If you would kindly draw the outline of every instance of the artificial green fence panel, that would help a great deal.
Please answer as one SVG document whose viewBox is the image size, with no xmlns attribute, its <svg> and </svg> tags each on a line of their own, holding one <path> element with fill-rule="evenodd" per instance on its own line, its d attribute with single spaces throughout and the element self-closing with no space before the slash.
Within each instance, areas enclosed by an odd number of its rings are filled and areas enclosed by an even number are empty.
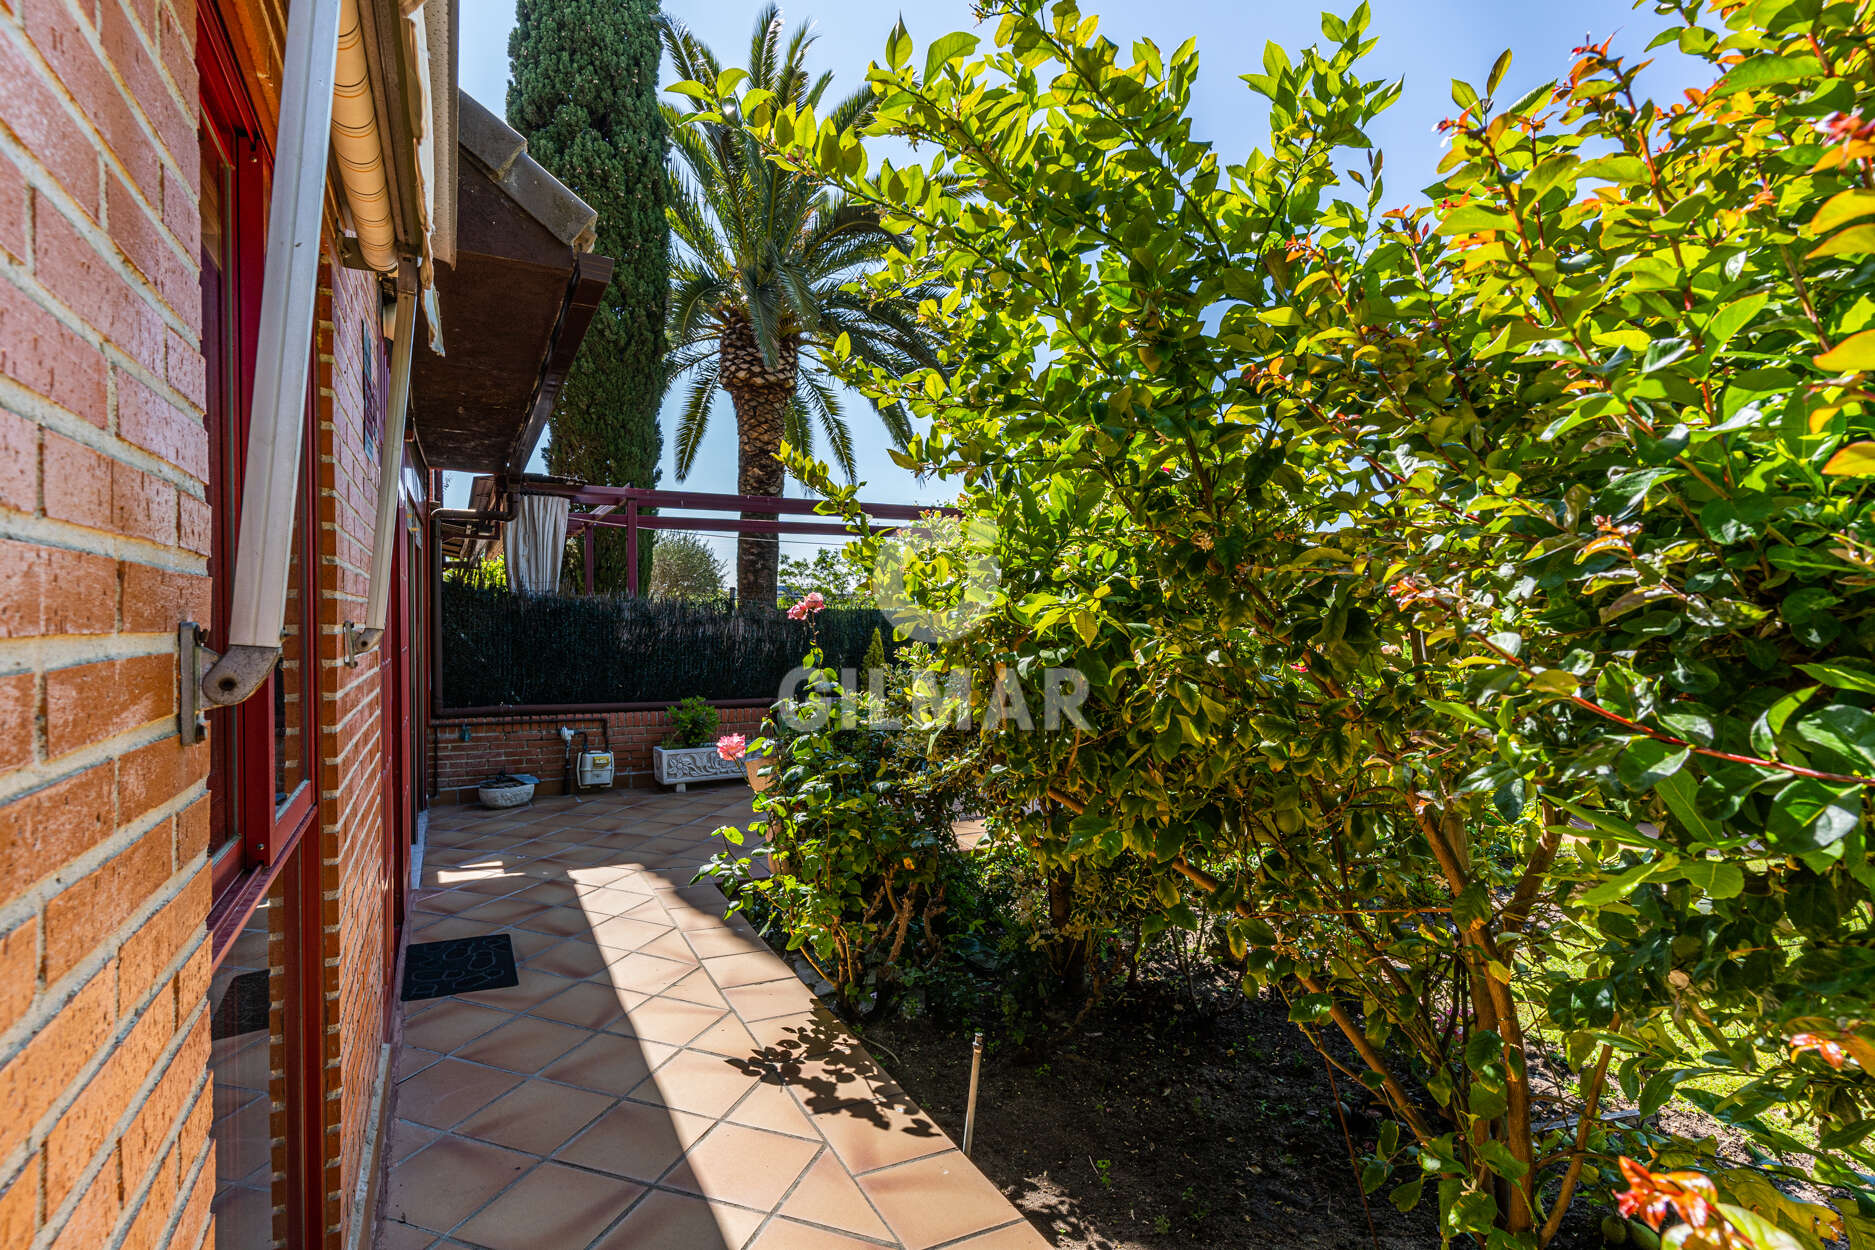
<svg viewBox="0 0 1875 1250">
<path fill-rule="evenodd" d="M 439 695 L 444 707 L 602 704 L 677 701 L 695 694 L 711 700 L 775 697 L 785 676 L 802 662 L 810 644 L 809 626 L 775 611 L 742 611 L 725 602 L 693 602 L 625 596 L 527 597 L 445 581 L 440 597 Z M 875 629 L 881 632 L 888 658 L 897 650 L 890 623 L 873 608 L 827 608 L 813 619 L 828 664 L 859 669 Z"/>
</svg>

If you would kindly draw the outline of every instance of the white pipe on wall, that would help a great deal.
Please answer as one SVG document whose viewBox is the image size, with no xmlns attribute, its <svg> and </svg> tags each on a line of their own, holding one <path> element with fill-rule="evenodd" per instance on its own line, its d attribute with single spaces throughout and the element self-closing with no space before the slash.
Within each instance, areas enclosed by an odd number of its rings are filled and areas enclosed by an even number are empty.
<svg viewBox="0 0 1875 1250">
<path fill-rule="evenodd" d="M 366 53 L 359 0 L 343 0 L 337 52 L 332 125 L 332 144 L 363 261 L 373 269 L 386 273 L 397 267 L 389 188 L 382 140 L 371 88 L 369 59 Z"/>
<path fill-rule="evenodd" d="M 347 626 L 347 649 L 351 658 L 378 645 L 384 631 L 398 528 L 396 521 L 400 499 L 402 456 L 410 391 L 410 374 L 416 333 L 417 277 L 412 264 L 406 262 L 400 269 L 392 338 L 391 372 L 386 419 L 381 444 L 374 543 L 364 627 Z"/>
<path fill-rule="evenodd" d="M 310 373 L 324 195 L 334 96 L 334 78 L 341 0 L 297 0 L 290 6 L 281 75 L 280 114 L 256 352 L 255 375 L 230 614 L 224 652 L 201 681 L 202 695 L 220 705 L 237 703 L 254 693 L 272 670 L 281 649 L 289 580 L 293 526 L 300 490 L 300 457 Z"/>
</svg>

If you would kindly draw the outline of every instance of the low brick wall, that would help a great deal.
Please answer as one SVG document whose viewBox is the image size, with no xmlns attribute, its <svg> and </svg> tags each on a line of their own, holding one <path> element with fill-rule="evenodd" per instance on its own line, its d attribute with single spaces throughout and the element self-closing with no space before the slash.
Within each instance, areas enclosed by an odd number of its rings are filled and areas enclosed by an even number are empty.
<svg viewBox="0 0 1875 1250">
<path fill-rule="evenodd" d="M 610 748 L 615 756 L 615 786 L 653 786 L 652 749 L 670 734 L 670 721 L 666 710 L 594 714 L 536 715 L 436 720 L 431 727 L 431 790 L 440 802 L 474 801 L 477 783 L 495 774 L 524 773 L 541 778 L 540 794 L 563 794 L 566 746 L 559 733 L 562 726 L 587 735 L 589 749 Z M 760 707 L 718 707 L 722 732 L 756 736 L 767 710 Z"/>
</svg>

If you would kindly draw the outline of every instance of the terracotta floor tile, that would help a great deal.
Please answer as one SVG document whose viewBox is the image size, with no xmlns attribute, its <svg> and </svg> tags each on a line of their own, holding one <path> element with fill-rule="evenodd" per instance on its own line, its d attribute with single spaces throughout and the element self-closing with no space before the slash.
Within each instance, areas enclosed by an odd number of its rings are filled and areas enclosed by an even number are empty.
<svg viewBox="0 0 1875 1250">
<path fill-rule="evenodd" d="M 636 1037 L 673 1045 L 685 1045 L 726 1014 L 719 1010 L 670 999 L 650 998 L 630 1008 L 624 1021 L 611 1027 L 611 1031 L 626 1032 Z"/>
<path fill-rule="evenodd" d="M 549 1162 L 530 1173 L 459 1229 L 462 1239 L 497 1250 L 544 1250 L 548 1247 L 584 1247 L 596 1237 L 644 1191 L 641 1185 Z"/>
<path fill-rule="evenodd" d="M 646 944 L 671 932 L 670 925 L 662 923 L 651 923 L 626 916 L 615 916 L 590 925 L 592 940 L 606 948 L 623 951 L 634 951 Z"/>
<path fill-rule="evenodd" d="M 725 921 L 718 927 L 693 930 L 687 933 L 689 943 L 697 955 L 705 959 L 728 955 L 769 952 L 769 948 L 749 923 L 739 915 Z"/>
<path fill-rule="evenodd" d="M 785 1016 L 751 1023 L 747 1027 L 768 1055 L 776 1059 L 800 1059 L 823 1055 L 837 1049 L 847 1049 L 857 1044 L 856 1040 L 831 1009 L 817 1002 L 807 1015 Z"/>
<path fill-rule="evenodd" d="M 696 1193 L 725 1203 L 772 1211 L 821 1148 L 820 1142 L 787 1137 L 731 1123 L 723 1123 L 690 1149 L 662 1182 L 667 1187 Z"/>
<path fill-rule="evenodd" d="M 810 1011 L 817 1001 L 811 991 L 796 978 L 791 977 L 786 980 L 770 981 L 752 985 L 725 988 L 725 996 L 744 1021 L 750 1023 L 784 1015 L 795 1015 Z"/>
<path fill-rule="evenodd" d="M 395 1114 L 400 1118 L 438 1129 L 448 1128 L 513 1087 L 520 1079 L 512 1074 L 446 1058 L 398 1085 Z"/>
<path fill-rule="evenodd" d="M 686 1147 L 715 1125 L 713 1119 L 625 1100 L 615 1106 L 555 1153 L 555 1157 L 568 1163 L 595 1169 L 649 1183 L 657 1180 L 675 1163 Z"/>
<path fill-rule="evenodd" d="M 431 919 L 429 923 L 419 925 L 412 931 L 411 942 L 416 943 L 438 942 L 483 935 L 491 931 L 490 926 L 470 920 L 461 919 L 453 914 L 447 917 Z"/>
<path fill-rule="evenodd" d="M 394 1163 L 399 1162 L 434 1142 L 442 1131 L 398 1118 L 391 1121 L 387 1146 L 388 1155 Z"/>
<path fill-rule="evenodd" d="M 602 1029 L 621 1020 L 626 1011 L 625 1000 L 630 991 L 621 991 L 609 984 L 584 981 L 576 982 L 562 992 L 534 1006 L 528 1013 L 536 1017 L 553 1020 L 586 1029 Z"/>
<path fill-rule="evenodd" d="M 615 1034 L 602 1033 L 549 1064 L 540 1075 L 551 1080 L 623 1096 L 638 1085 L 658 1066 L 677 1053 L 677 1047 Z"/>
<path fill-rule="evenodd" d="M 673 929 L 638 948 L 638 953 L 663 958 L 691 967 L 697 967 L 701 962 L 679 930 Z"/>
<path fill-rule="evenodd" d="M 771 1067 L 778 1077 L 800 1093 L 803 1102 L 810 1110 L 855 1100 L 869 1100 L 901 1107 L 910 1107 L 914 1105 L 897 1082 L 864 1051 L 855 1040 L 849 1047 L 837 1048 L 817 1056 L 774 1062 Z"/>
<path fill-rule="evenodd" d="M 541 904 L 520 901 L 514 898 L 499 898 L 458 913 L 459 918 L 478 922 L 497 928 L 519 924 L 543 909 Z"/>
<path fill-rule="evenodd" d="M 595 1119 L 615 1101 L 612 1095 L 571 1088 L 542 1080 L 528 1080 L 456 1125 L 454 1133 L 533 1154 L 546 1156 Z"/>
<path fill-rule="evenodd" d="M 1051 1250 L 1051 1242 L 1024 1219 L 1009 1225 L 956 1243 L 945 1250 Z"/>
<path fill-rule="evenodd" d="M 576 983 L 575 979 L 558 976 L 529 965 L 518 969 L 517 985 L 478 991 L 464 997 L 465 1001 L 501 1010 L 523 1012 L 540 1002 L 556 995 Z"/>
<path fill-rule="evenodd" d="M 513 1019 L 512 1015 L 461 1000 L 447 999 L 435 1003 L 421 1012 L 407 1015 L 404 1036 L 404 1044 L 445 1053 Z"/>
<path fill-rule="evenodd" d="M 416 1073 L 443 1057 L 441 1053 L 414 1045 L 404 1045 L 399 1048 L 394 1067 L 393 1080 L 400 1081 Z M 217 1072 L 224 1070 L 218 1062 L 216 1068 Z"/>
<path fill-rule="evenodd" d="M 550 907 L 577 907 L 581 904 L 578 886 L 569 881 L 543 881 L 514 896 L 518 900 Z"/>
<path fill-rule="evenodd" d="M 532 1157 L 478 1142 L 445 1137 L 393 1168 L 385 1194 L 384 1211 L 386 1218 L 441 1232 L 455 1226 L 537 1162 Z"/>
<path fill-rule="evenodd" d="M 429 878 L 444 886 L 417 896 L 419 940 L 506 930 L 521 964 L 522 985 L 489 996 L 407 1005 L 400 1099 L 428 1119 L 398 1119 L 387 1147 L 394 1161 L 391 1194 L 407 1193 L 406 1163 L 433 1180 L 441 1219 L 458 1178 L 428 1156 L 442 1148 L 501 1160 L 550 1156 L 553 1170 L 527 1174 L 482 1211 L 467 1206 L 452 1224 L 398 1230 L 434 1240 L 466 1218 L 455 1237 L 381 1250 L 511 1249 L 592 1250 L 745 1250 L 847 1250 L 912 1246 L 989 1250 L 1038 1250 L 1033 1232 L 808 989 L 712 885 L 693 885 L 694 872 L 720 845 L 711 832 L 723 822 L 749 822 L 749 792 L 736 785 L 685 796 L 625 789 L 498 815 L 467 808 L 439 809 L 430 826 Z M 505 1068 L 546 1067 L 525 1084 Z M 430 1122 L 455 1118 L 448 1136 Z M 891 1211 L 867 1201 L 875 1187 Z M 680 1184 L 723 1201 L 677 1192 Z M 491 1178 L 470 1168 L 473 1186 Z"/>
<path fill-rule="evenodd" d="M 592 1033 L 553 1021 L 526 1017 L 519 1017 L 456 1051 L 456 1056 L 519 1073 L 532 1074 L 591 1037 Z"/>
<path fill-rule="evenodd" d="M 802 1101 L 817 1129 L 834 1149 L 847 1169 L 855 1175 L 954 1149 L 954 1144 L 927 1114 L 909 1104 L 857 1101 L 831 1106 L 817 1106 L 813 1098 L 802 1095 Z"/>
<path fill-rule="evenodd" d="M 820 1135 L 785 1087 L 764 1078 L 724 1117 L 731 1122 L 818 1141 Z"/>
<path fill-rule="evenodd" d="M 642 905 L 649 891 L 632 891 L 609 887 L 597 887 L 583 890 L 575 904 L 590 917 L 606 918 L 618 915 Z"/>
<path fill-rule="evenodd" d="M 777 1218 L 771 1221 L 754 1242 L 750 1243 L 748 1250 L 878 1250 L 879 1242 L 861 1240 L 786 1219 Z"/>
<path fill-rule="evenodd" d="M 532 885 L 532 880 L 518 873 L 512 872 L 505 868 L 500 872 L 489 874 L 480 874 L 475 879 L 462 882 L 456 888 L 470 893 L 482 895 L 490 901 L 515 893 Z M 524 910 L 531 911 L 528 905 L 516 905 Z"/>
<path fill-rule="evenodd" d="M 961 1153 L 953 1151 L 859 1177 L 859 1185 L 884 1217 L 891 1230 L 911 1250 L 919 1250 L 1009 1223 L 1011 1208 L 1007 1199 Z"/>
<path fill-rule="evenodd" d="M 566 878 L 580 885 L 601 886 L 609 885 L 617 880 L 630 874 L 630 870 L 622 865 L 608 865 L 570 868 L 565 874 Z"/>
<path fill-rule="evenodd" d="M 543 933 L 521 928 L 506 929 L 516 960 L 526 964 L 555 949 L 564 942 L 564 935 Z"/>
<path fill-rule="evenodd" d="M 720 1117 L 739 1101 L 757 1081 L 757 1075 L 740 1069 L 733 1060 L 691 1051 L 682 1051 L 661 1065 L 630 1094 L 632 1098 L 702 1115 Z"/>
<path fill-rule="evenodd" d="M 764 952 L 729 955 L 705 959 L 704 966 L 718 985 L 725 989 L 785 979 L 796 979 L 791 968 L 772 952 Z"/>
<path fill-rule="evenodd" d="M 375 1244 L 375 1250 L 425 1250 L 438 1243 L 435 1234 L 398 1221 L 386 1220 L 380 1229 Z"/>
<path fill-rule="evenodd" d="M 729 1005 L 719 988 L 704 969 L 697 968 L 660 992 L 660 996 L 726 1011 Z"/>
<path fill-rule="evenodd" d="M 892 1235 L 867 1198 L 833 1153 L 829 1150 L 816 1161 L 780 1208 L 781 1213 L 798 1219 L 881 1240 L 892 1240 Z"/>
<path fill-rule="evenodd" d="M 594 1246 L 592 1250 L 741 1250 L 764 1219 L 762 1214 L 673 1193 L 654 1191 L 635 1207 L 619 1225 Z"/>
<path fill-rule="evenodd" d="M 529 962 L 529 967 L 569 978 L 582 979 L 602 974 L 612 961 L 620 957 L 617 952 L 605 950 L 589 941 L 571 938 L 561 942 Z"/>
<path fill-rule="evenodd" d="M 521 927 L 532 931 L 562 936 L 587 938 L 591 935 L 592 919 L 587 913 L 576 905 L 547 908 L 517 923 Z"/>
</svg>

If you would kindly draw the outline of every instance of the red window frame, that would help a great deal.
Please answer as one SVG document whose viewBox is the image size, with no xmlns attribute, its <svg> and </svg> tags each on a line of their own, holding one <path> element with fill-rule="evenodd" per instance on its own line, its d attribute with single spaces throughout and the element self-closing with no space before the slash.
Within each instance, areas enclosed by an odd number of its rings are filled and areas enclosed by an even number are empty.
<svg viewBox="0 0 1875 1250">
<path fill-rule="evenodd" d="M 324 948 L 321 866 L 306 835 L 316 822 L 319 730 L 317 528 L 311 505 L 316 496 L 314 379 L 305 405 L 298 507 L 301 783 L 284 803 L 275 804 L 274 675 L 240 706 L 210 712 L 210 734 L 224 734 L 234 747 L 233 765 L 209 776 L 236 834 L 211 860 L 210 936 L 213 964 L 218 968 L 257 905 L 279 883 L 289 908 L 293 955 L 281 970 L 289 1016 L 284 1038 L 286 1150 L 283 1186 L 286 1246 L 299 1250 L 322 1244 L 325 1215 Z M 197 4 L 197 63 L 203 134 L 213 141 L 230 168 L 222 303 L 215 318 L 225 370 L 207 422 L 212 464 L 208 495 L 214 529 L 211 647 L 225 642 L 217 633 L 228 618 L 263 286 L 268 193 L 275 153 L 246 86 L 256 74 L 241 62 L 213 0 Z M 204 334 L 212 324 L 204 308 Z"/>
<path fill-rule="evenodd" d="M 244 84 L 246 76 L 217 13 L 199 4 L 197 57 L 204 133 L 220 149 L 232 172 L 225 194 L 230 235 L 226 241 L 225 294 L 219 317 L 226 371 L 208 385 L 221 388 L 221 419 L 208 421 L 212 463 L 209 501 L 214 520 L 214 622 L 228 620 L 253 388 L 272 150 Z M 301 778 L 286 802 L 275 805 L 275 674 L 243 704 L 210 712 L 210 733 L 225 735 L 232 748 L 232 776 L 211 776 L 236 836 L 216 850 L 211 868 L 213 901 L 210 920 L 217 956 L 234 936 L 315 819 L 318 690 L 316 654 L 316 530 L 309 503 L 315 496 L 314 456 L 302 454 L 297 537 Z M 318 427 L 310 385 L 303 418 L 302 445 L 310 449 Z M 211 630 L 210 645 L 223 642 Z"/>
</svg>

